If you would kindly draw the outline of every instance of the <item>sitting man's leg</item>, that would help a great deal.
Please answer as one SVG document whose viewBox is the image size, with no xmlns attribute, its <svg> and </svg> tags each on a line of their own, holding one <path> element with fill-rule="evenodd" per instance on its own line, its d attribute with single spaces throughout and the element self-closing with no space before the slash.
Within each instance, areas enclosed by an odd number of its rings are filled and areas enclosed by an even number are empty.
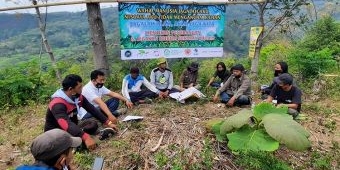
<svg viewBox="0 0 340 170">
<path fill-rule="evenodd" d="M 126 108 L 118 109 L 119 105 L 119 99 L 116 98 L 112 98 L 110 99 L 105 102 L 111 113 L 116 117 L 120 116 L 121 114 L 125 114 L 127 110 L 125 109 Z"/>
<path fill-rule="evenodd" d="M 209 85 L 212 87 L 217 88 L 221 87 L 220 84 L 222 84 L 218 82 L 214 82 Z"/>
<path fill-rule="evenodd" d="M 146 98 L 150 98 L 150 99 L 158 97 L 158 94 L 155 93 L 148 89 L 143 90 L 141 92 L 141 96 L 139 97 L 143 100 Z"/>
<path fill-rule="evenodd" d="M 241 95 L 241 96 L 237 98 L 234 105 L 240 106 L 243 105 L 249 105 L 250 104 L 250 100 L 249 96 L 243 95 Z"/>
<path fill-rule="evenodd" d="M 222 92 L 220 95 L 221 103 L 228 103 L 228 101 L 229 101 L 231 97 L 225 92 Z"/>
<path fill-rule="evenodd" d="M 293 117 L 294 120 L 299 114 L 299 113 L 296 109 L 288 108 L 288 114 L 292 115 Z"/>
</svg>

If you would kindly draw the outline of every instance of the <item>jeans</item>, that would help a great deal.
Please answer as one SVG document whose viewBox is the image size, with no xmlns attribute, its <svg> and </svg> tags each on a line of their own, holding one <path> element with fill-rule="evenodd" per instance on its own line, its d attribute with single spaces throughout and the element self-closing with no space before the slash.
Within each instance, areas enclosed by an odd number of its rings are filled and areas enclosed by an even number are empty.
<svg viewBox="0 0 340 170">
<path fill-rule="evenodd" d="M 242 95 L 238 97 L 235 101 L 234 105 L 238 106 L 243 105 L 248 105 L 250 104 L 250 100 L 248 96 L 244 95 Z M 227 92 L 223 92 L 220 94 L 221 102 L 223 103 L 227 103 L 230 99 L 233 96 L 226 93 Z"/>
<path fill-rule="evenodd" d="M 109 100 L 105 101 L 105 103 L 109 109 L 110 111 L 113 115 L 113 116 L 117 117 L 119 116 L 117 112 L 117 110 L 119 106 L 119 99 L 115 98 L 110 98 Z M 91 114 L 92 113 L 87 112 L 82 119 L 83 120 L 93 117 Z M 96 108 L 100 111 L 106 116 L 106 114 L 98 107 Z"/>
<path fill-rule="evenodd" d="M 212 87 L 217 88 L 221 87 L 221 83 L 219 82 L 214 82 L 209 85 Z"/>
</svg>

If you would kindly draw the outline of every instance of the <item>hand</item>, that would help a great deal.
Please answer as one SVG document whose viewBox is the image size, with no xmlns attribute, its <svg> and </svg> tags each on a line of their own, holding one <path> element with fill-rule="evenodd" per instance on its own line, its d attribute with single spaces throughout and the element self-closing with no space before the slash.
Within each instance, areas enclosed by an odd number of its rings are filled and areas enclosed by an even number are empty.
<svg viewBox="0 0 340 170">
<path fill-rule="evenodd" d="M 276 107 L 278 108 L 287 107 L 289 107 L 285 104 L 278 104 Z"/>
<path fill-rule="evenodd" d="M 190 87 L 194 87 L 194 84 L 192 83 L 188 86 Z"/>
<path fill-rule="evenodd" d="M 181 92 L 185 90 L 186 89 L 182 87 L 181 86 L 179 90 L 181 91 Z"/>
<path fill-rule="evenodd" d="M 88 137 L 84 142 L 86 146 L 89 150 L 93 150 L 97 147 L 96 146 L 95 140 L 90 137 Z"/>
<path fill-rule="evenodd" d="M 127 108 L 131 109 L 133 107 L 133 103 L 131 101 L 127 100 L 126 100 L 125 104 L 127 107 Z"/>
<path fill-rule="evenodd" d="M 166 90 L 163 94 L 163 96 L 164 98 L 168 97 L 169 93 L 169 90 Z"/>
<path fill-rule="evenodd" d="M 228 102 L 227 105 L 231 107 L 234 105 L 235 99 L 233 96 Z"/>
<path fill-rule="evenodd" d="M 117 125 L 112 123 L 113 124 L 109 124 L 106 126 L 112 128 L 117 134 L 118 130 Z"/>
<path fill-rule="evenodd" d="M 219 97 L 215 95 L 213 98 L 213 102 L 216 103 L 218 102 Z"/>
<path fill-rule="evenodd" d="M 163 94 L 165 93 L 161 92 L 160 92 L 158 96 L 160 99 L 163 99 Z"/>
<path fill-rule="evenodd" d="M 114 124 L 116 124 L 118 121 L 116 117 L 112 115 L 107 118 Z"/>
</svg>

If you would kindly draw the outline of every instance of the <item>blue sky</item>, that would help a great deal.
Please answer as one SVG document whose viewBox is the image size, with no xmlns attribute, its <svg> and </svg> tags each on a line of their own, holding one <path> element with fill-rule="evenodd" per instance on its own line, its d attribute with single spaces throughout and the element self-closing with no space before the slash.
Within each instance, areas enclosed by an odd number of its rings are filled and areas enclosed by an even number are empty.
<svg viewBox="0 0 340 170">
<path fill-rule="evenodd" d="M 48 12 L 59 12 L 63 11 L 74 12 L 82 11 L 86 10 L 86 5 L 84 4 L 81 4 L 77 5 L 70 5 L 58 6 L 48 7 Z M 28 0 L 0 0 L 0 8 L 12 7 L 17 6 L 23 6 L 30 5 L 32 1 Z M 6 11 L 5 12 L 6 13 L 33 13 L 35 12 L 34 9 L 22 9 L 24 10 Z M 119 5 L 116 3 L 101 3 L 101 8 L 111 7 Z M 71 0 L 48 0 L 48 2 L 64 2 L 69 1 Z M 40 4 L 42 0 L 38 0 L 38 4 L 40 1 Z M 45 11 L 45 7 L 40 9 L 44 9 L 43 11 Z M 47 0 L 43 0 L 44 2 Z M 4 12 L 0 12 L 0 13 L 4 13 Z"/>
</svg>

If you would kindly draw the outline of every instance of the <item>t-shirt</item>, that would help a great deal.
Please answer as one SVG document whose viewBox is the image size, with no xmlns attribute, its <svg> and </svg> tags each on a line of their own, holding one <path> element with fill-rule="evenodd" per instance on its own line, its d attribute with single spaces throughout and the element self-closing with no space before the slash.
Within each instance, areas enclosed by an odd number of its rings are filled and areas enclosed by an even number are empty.
<svg viewBox="0 0 340 170">
<path fill-rule="evenodd" d="M 301 99 L 302 93 L 300 89 L 295 86 L 291 86 L 293 87 L 289 90 L 291 91 L 284 91 L 281 87 L 280 89 L 279 85 L 275 85 L 272 90 L 270 94 L 270 96 L 271 96 L 276 100 L 278 104 L 298 104 L 297 112 L 298 110 L 300 113 L 301 107 L 301 103 L 302 103 Z"/>
<path fill-rule="evenodd" d="M 106 95 L 110 93 L 111 91 L 104 86 L 102 88 L 98 88 L 90 81 L 84 86 L 82 90 L 82 94 L 90 103 L 96 107 L 99 107 L 97 103 L 94 102 L 94 99 L 100 97 L 98 98 L 102 98 L 103 95 Z"/>
<path fill-rule="evenodd" d="M 220 78 L 222 82 L 226 82 L 230 75 L 230 72 L 227 70 L 220 72 L 216 70 L 213 77 L 216 77 L 214 78 L 219 77 Z"/>
</svg>

